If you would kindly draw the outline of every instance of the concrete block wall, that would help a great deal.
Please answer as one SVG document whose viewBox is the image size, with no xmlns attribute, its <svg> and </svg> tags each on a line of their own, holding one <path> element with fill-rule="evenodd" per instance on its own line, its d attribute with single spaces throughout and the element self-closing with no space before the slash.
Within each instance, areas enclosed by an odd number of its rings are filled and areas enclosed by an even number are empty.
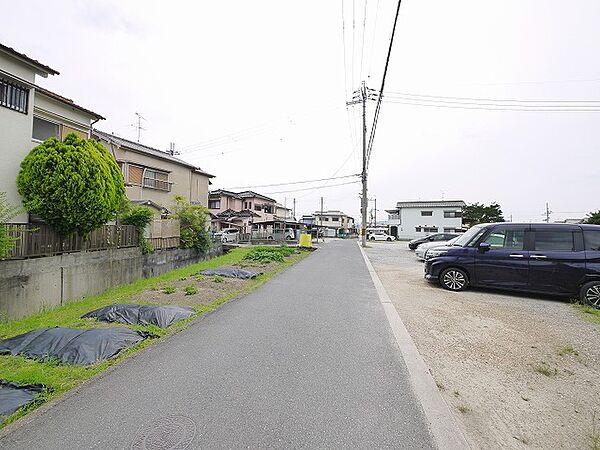
<svg viewBox="0 0 600 450">
<path fill-rule="evenodd" d="M 157 275 L 223 254 L 223 247 L 216 243 L 207 255 L 202 255 L 192 249 L 174 249 L 157 251 L 153 254 L 143 255 L 138 248 L 114 249 L 103 251 L 74 253 L 34 259 L 0 261 L 0 319 L 13 319 L 25 317 L 38 312 L 101 293 L 112 287 Z"/>
</svg>

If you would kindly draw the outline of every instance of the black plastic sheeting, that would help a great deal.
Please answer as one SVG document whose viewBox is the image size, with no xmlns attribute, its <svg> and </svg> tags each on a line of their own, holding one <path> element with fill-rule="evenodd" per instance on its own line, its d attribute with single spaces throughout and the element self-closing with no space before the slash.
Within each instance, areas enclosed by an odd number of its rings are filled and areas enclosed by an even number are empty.
<svg viewBox="0 0 600 450">
<path fill-rule="evenodd" d="M 0 379 L 0 418 L 5 418 L 20 408 L 33 400 L 37 394 L 43 391 L 43 386 L 39 385 L 23 385 L 5 380 Z"/>
<path fill-rule="evenodd" d="M 98 320 L 108 322 L 116 322 L 128 324 L 149 325 L 156 325 L 162 328 L 165 328 L 180 320 L 188 318 L 195 314 L 195 310 L 190 307 L 179 306 L 175 305 L 155 306 L 132 304 L 113 304 L 84 314 L 81 318 L 95 318 Z"/>
<path fill-rule="evenodd" d="M 147 334 L 123 328 L 89 329 L 84 330 L 80 329 L 62 328 L 57 327 L 37 329 L 0 342 L 0 354 L 20 355 L 41 360 L 56 359 L 66 364 L 76 364 L 87 365 L 113 357 L 121 351 L 137 343 L 146 338 Z"/>
<path fill-rule="evenodd" d="M 232 268 L 218 268 L 216 269 L 207 269 L 199 272 L 199 274 L 204 275 L 210 276 L 217 275 L 228 277 L 244 279 L 251 279 L 257 277 L 260 273 L 240 269 Z"/>
</svg>

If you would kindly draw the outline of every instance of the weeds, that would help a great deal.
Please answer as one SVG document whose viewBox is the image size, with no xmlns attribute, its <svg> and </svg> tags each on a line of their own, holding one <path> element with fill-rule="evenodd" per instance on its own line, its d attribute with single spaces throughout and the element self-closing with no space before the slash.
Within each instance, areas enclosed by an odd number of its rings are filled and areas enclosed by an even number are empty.
<svg viewBox="0 0 600 450">
<path fill-rule="evenodd" d="M 213 282 L 218 283 L 222 283 L 224 281 L 224 277 L 220 275 L 214 275 L 212 278 Z"/>
<path fill-rule="evenodd" d="M 457 407 L 458 411 L 462 413 L 462 414 L 466 414 L 472 411 L 471 408 L 466 405 L 462 404 Z"/>
<path fill-rule="evenodd" d="M 458 390 L 454 390 L 453 393 L 453 394 L 455 397 L 459 397 L 460 395 L 459 391 Z"/>
<path fill-rule="evenodd" d="M 201 282 L 205 280 L 205 277 L 202 275 L 198 275 L 194 277 L 197 282 Z"/>
<path fill-rule="evenodd" d="M 285 257 L 289 256 L 296 252 L 294 248 L 282 246 L 277 247 L 261 246 L 257 246 L 248 253 L 243 259 L 249 260 L 256 261 L 263 263 L 276 262 L 283 262 Z"/>
<path fill-rule="evenodd" d="M 558 355 L 561 356 L 571 355 L 574 356 L 579 356 L 579 352 L 572 346 L 570 345 L 566 345 L 558 350 Z"/>
<path fill-rule="evenodd" d="M 444 384 L 440 381 L 437 381 L 436 379 L 436 385 L 440 391 L 444 391 L 446 389 Z"/>
<path fill-rule="evenodd" d="M 531 366 L 533 371 L 548 377 L 556 376 L 558 373 L 558 369 L 555 367 L 550 367 L 547 363 L 542 361 L 541 363 L 537 364 L 532 364 Z"/>
<path fill-rule="evenodd" d="M 597 427 L 596 413 L 595 409 L 592 413 L 592 429 L 590 434 L 591 444 L 590 446 L 592 450 L 600 450 L 600 433 Z"/>
<path fill-rule="evenodd" d="M 184 288 L 185 295 L 193 295 L 198 293 L 198 292 L 197 288 L 192 285 L 189 285 Z"/>
<path fill-rule="evenodd" d="M 163 293 L 168 294 L 172 294 L 176 292 L 176 287 L 171 285 L 169 286 L 165 286 L 162 290 Z"/>
</svg>

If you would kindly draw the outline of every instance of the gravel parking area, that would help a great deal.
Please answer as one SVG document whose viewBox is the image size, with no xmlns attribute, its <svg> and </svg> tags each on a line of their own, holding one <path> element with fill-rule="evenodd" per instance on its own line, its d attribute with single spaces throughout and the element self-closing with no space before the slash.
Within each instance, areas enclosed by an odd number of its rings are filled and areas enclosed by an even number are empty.
<svg viewBox="0 0 600 450">
<path fill-rule="evenodd" d="M 428 365 L 444 398 L 450 405 L 473 448 L 541 448 L 600 449 L 600 325 L 588 322 L 567 300 L 535 295 L 514 294 L 480 289 L 454 293 L 428 283 L 423 279 L 423 265 L 407 247 L 405 242 L 372 242 L 366 252 L 420 352 Z"/>
</svg>

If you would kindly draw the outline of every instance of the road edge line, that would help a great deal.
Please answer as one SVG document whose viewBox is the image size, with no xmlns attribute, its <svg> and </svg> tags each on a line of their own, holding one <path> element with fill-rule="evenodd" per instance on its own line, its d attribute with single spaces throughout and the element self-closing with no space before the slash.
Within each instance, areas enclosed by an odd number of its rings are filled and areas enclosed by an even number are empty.
<svg viewBox="0 0 600 450">
<path fill-rule="evenodd" d="M 460 428 L 448 405 L 440 394 L 434 379 L 422 356 L 419 352 L 393 303 L 364 250 L 358 243 L 362 255 L 376 290 L 382 306 L 409 373 L 410 382 L 414 393 L 421 405 L 429 425 L 431 433 L 438 448 L 443 449 L 471 449 L 464 434 Z"/>
</svg>

